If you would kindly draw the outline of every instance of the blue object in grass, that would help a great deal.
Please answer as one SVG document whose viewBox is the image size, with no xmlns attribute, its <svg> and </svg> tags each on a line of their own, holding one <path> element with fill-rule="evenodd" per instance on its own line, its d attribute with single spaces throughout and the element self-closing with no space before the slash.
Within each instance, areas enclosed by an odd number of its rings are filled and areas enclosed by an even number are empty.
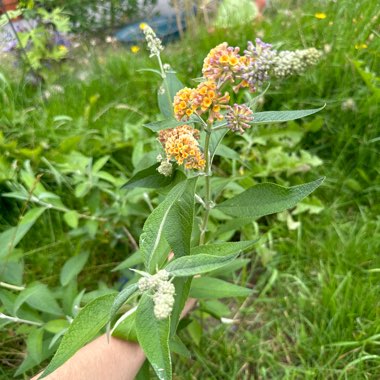
<svg viewBox="0 0 380 380">
<path fill-rule="evenodd" d="M 165 42 L 171 41 L 175 40 L 179 38 L 179 30 L 175 14 L 167 15 L 157 16 L 150 19 L 143 19 L 138 22 L 133 23 L 127 25 L 116 32 L 115 36 L 118 41 L 128 44 L 138 44 L 144 42 L 144 35 L 142 31 L 139 27 L 141 23 L 147 23 L 155 32 L 160 39 Z M 181 21 L 182 29 L 185 30 L 186 28 L 185 17 L 181 15 Z"/>
</svg>

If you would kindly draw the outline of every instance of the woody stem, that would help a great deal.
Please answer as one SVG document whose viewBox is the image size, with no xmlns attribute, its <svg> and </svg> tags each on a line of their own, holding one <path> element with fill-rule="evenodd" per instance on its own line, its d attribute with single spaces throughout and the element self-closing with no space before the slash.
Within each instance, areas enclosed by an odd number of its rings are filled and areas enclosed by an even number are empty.
<svg viewBox="0 0 380 380">
<path fill-rule="evenodd" d="M 211 133 L 211 125 L 208 124 L 205 130 L 206 134 L 205 143 L 205 159 L 206 163 L 205 168 L 205 193 L 206 191 L 205 198 L 205 212 L 203 218 L 202 225 L 201 223 L 200 245 L 205 244 L 205 235 L 207 230 L 207 226 L 210 212 L 212 203 L 211 200 L 211 189 L 210 182 L 212 173 L 211 172 L 211 159 L 209 150 Z"/>
</svg>

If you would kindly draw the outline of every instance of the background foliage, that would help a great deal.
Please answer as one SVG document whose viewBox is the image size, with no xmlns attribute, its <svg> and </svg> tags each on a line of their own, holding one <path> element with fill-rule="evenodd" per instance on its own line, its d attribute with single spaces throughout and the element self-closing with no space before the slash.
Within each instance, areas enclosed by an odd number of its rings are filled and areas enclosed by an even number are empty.
<svg viewBox="0 0 380 380">
<path fill-rule="evenodd" d="M 231 149 L 219 152 L 216 161 L 221 175 L 236 177 L 241 188 L 269 180 L 285 185 L 294 185 L 326 174 L 325 185 L 317 194 L 277 219 L 270 217 L 247 226 L 236 236 L 238 227 L 214 214 L 212 220 L 213 232 L 244 240 L 254 239 L 260 233 L 265 235 L 255 252 L 244 257 L 239 271 L 233 275 L 235 283 L 254 288 L 253 294 L 242 304 L 232 302 L 228 305 L 204 299 L 181 334 L 184 342 L 195 347 L 195 357 L 174 360 L 177 378 L 233 378 L 374 379 L 380 376 L 379 319 L 379 174 L 378 157 L 379 121 L 379 9 L 376 3 L 346 0 L 338 2 L 273 2 L 263 20 L 231 30 L 215 30 L 210 33 L 200 27 L 196 34 L 186 36 L 183 42 L 168 46 L 163 57 L 175 67 L 181 80 L 198 76 L 204 55 L 221 40 L 238 45 L 261 34 L 266 42 L 279 41 L 283 50 L 314 46 L 325 51 L 325 58 L 318 66 L 301 77 L 274 83 L 257 103 L 257 110 L 311 108 L 327 102 L 324 112 L 301 121 L 252 129 L 244 138 L 227 144 Z M 160 194 L 149 189 L 120 190 L 121 185 L 155 156 L 155 135 L 141 125 L 153 120 L 158 111 L 154 94 L 158 84 L 155 75 L 135 72 L 139 68 L 152 66 L 143 47 L 135 56 L 122 47 L 89 45 L 85 40 L 59 71 L 48 72 L 46 84 L 35 87 L 20 80 L 18 69 L 5 64 L 0 77 L 0 186 L 1 192 L 0 281 L 27 287 L 20 291 L 0 287 L 1 312 L 44 325 L 15 324 L 1 319 L 1 377 L 10 378 L 20 364 L 17 374 L 28 371 L 37 364 L 44 365 L 69 323 L 65 316 L 75 316 L 79 309 L 97 295 L 110 293 L 132 276 L 128 270 L 109 271 L 129 256 L 131 260 L 118 268 L 134 265 L 133 256 L 143 223 L 152 208 L 160 202 Z M 239 324 L 211 323 L 210 316 L 239 319 Z M 323 12 L 327 18 L 315 18 L 316 12 Z M 234 194 L 236 187 L 227 185 L 227 190 Z M 233 171 L 227 172 L 227 162 L 232 163 Z"/>
</svg>

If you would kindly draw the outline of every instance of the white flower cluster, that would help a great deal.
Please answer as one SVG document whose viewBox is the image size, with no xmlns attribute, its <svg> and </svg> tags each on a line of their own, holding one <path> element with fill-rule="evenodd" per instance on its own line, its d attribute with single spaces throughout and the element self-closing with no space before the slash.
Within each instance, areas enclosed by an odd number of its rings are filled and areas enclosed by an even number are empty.
<svg viewBox="0 0 380 380">
<path fill-rule="evenodd" d="M 284 51 L 278 52 L 276 56 L 273 60 L 273 75 L 276 77 L 282 78 L 293 75 L 298 75 L 302 73 L 310 66 L 316 65 L 323 54 L 315 48 L 310 48 L 308 49 L 299 50 L 291 51 Z"/>
<path fill-rule="evenodd" d="M 150 57 L 157 56 L 159 56 L 161 51 L 163 50 L 163 47 L 160 39 L 158 38 L 156 34 L 150 26 L 144 23 L 140 25 L 140 27 L 143 31 L 148 45 L 148 49 L 150 52 Z"/>
<path fill-rule="evenodd" d="M 157 161 L 160 162 L 161 162 L 157 170 L 159 173 L 167 177 L 171 175 L 172 175 L 173 168 L 171 163 L 165 157 L 164 159 L 160 153 L 157 157 Z"/>
<path fill-rule="evenodd" d="M 156 274 L 152 276 L 146 277 L 141 278 L 138 283 L 140 291 L 153 291 L 154 313 L 157 319 L 165 319 L 169 317 L 172 311 L 174 303 L 174 299 L 175 289 L 174 285 L 169 281 L 169 273 L 164 270 L 161 270 Z"/>
</svg>

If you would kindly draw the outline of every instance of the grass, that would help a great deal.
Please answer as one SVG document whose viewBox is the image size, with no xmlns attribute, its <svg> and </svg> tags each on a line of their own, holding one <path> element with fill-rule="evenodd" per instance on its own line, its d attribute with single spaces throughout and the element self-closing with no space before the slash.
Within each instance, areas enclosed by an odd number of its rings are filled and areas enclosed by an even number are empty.
<svg viewBox="0 0 380 380">
<path fill-rule="evenodd" d="M 379 6 L 374 2 L 346 0 L 338 2 L 304 2 L 296 9 L 291 2 L 274 2 L 264 21 L 229 31 L 201 32 L 165 49 L 164 60 L 169 61 L 185 84 L 192 85 L 185 79 L 199 76 L 203 58 L 212 47 L 225 40 L 232 44 L 243 45 L 258 32 L 264 33 L 264 41 L 277 41 L 283 50 L 314 46 L 324 50 L 328 44 L 332 49 L 318 67 L 301 77 L 273 84 L 265 97 L 265 110 L 307 108 L 328 103 L 321 115 L 324 127 L 306 135 L 298 146 L 317 154 L 324 160 L 324 165 L 304 176 L 314 178 L 324 174 L 327 178 L 325 184 L 317 193 L 325 208 L 317 215 L 303 214 L 299 215 L 300 229 L 292 232 L 273 218 L 264 219 L 260 229 L 274 236 L 270 246 L 272 255 L 264 261 L 261 250 L 237 279 L 254 287 L 253 295 L 242 304 L 235 301 L 228 302 L 239 323 L 232 325 L 211 323 L 200 311 L 193 316 L 205 327 L 198 345 L 187 331 L 182 333 L 183 340 L 194 349 L 191 360 L 174 356 L 175 379 L 376 379 L 380 377 L 380 247 L 378 142 L 380 97 L 373 86 L 379 64 Z M 134 169 L 130 159 L 136 154 L 135 143 L 140 140 L 147 141 L 141 149 L 149 151 L 153 137 L 141 127 L 145 121 L 154 119 L 157 112 L 155 93 L 157 81 L 153 74 L 135 72 L 140 68 L 154 66 L 145 53 L 132 55 L 119 48 L 101 48 L 91 51 L 85 50 L 60 72 L 55 72 L 50 81 L 62 88 L 49 85 L 36 90 L 14 80 L 2 100 L 0 113 L 2 130 L 8 141 L 17 141 L 17 147 L 4 147 L 20 162 L 30 159 L 34 167 L 42 166 L 39 155 L 26 150 L 43 149 L 44 155 L 56 159 L 74 144 L 77 149 L 96 158 L 110 153 L 116 163 L 129 174 Z M 68 234 L 61 217 L 51 212 L 34 228 L 34 240 L 24 244 L 27 281 L 38 279 L 55 287 L 58 282 L 57 270 L 77 247 L 77 237 Z M 94 253 L 79 279 L 80 286 L 95 287 L 99 279 L 109 282 L 109 269 L 105 264 L 122 260 L 125 255 L 125 246 L 95 239 L 85 244 Z M 6 379 L 12 375 L 24 348 L 21 338 L 9 338 L 15 331 L 8 326 L 1 351 L 3 358 L 0 377 Z M 1 197 L 2 228 L 15 222 L 21 210 L 14 204 Z M 46 182 L 62 196 L 71 188 L 57 189 L 49 176 Z M 342 103 L 352 98 L 356 109 L 342 110 Z M 316 20 L 314 13 L 326 12 L 326 20 Z M 356 49 L 355 44 L 368 43 L 368 49 Z M 366 83 L 363 77 L 366 72 L 374 73 Z M 140 231 L 137 226 L 132 232 L 137 237 Z M 359 61 L 363 62 L 361 69 L 354 65 Z M 103 251 L 111 251 L 105 260 Z"/>
</svg>

